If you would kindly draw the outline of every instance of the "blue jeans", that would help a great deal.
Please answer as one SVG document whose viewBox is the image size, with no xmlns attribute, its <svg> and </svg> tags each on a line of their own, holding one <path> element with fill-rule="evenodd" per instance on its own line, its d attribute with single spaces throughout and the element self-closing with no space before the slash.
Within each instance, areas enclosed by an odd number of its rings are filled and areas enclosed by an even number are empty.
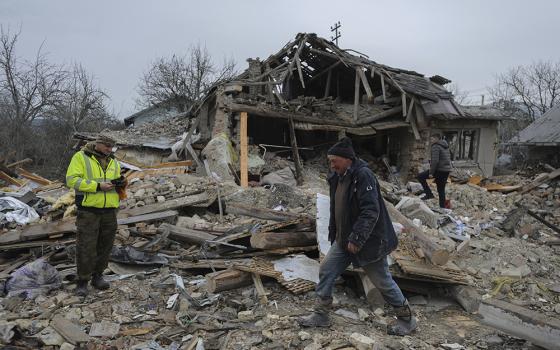
<svg viewBox="0 0 560 350">
<path fill-rule="evenodd" d="M 340 247 L 338 243 L 334 242 L 320 266 L 319 277 L 319 282 L 316 288 L 317 295 L 323 300 L 332 298 L 334 284 L 336 280 L 352 262 L 356 266 L 356 260 L 353 254 Z M 385 257 L 377 261 L 369 264 L 362 267 L 367 276 L 380 292 L 384 298 L 386 302 L 395 307 L 403 306 L 406 300 L 398 286 L 393 279 L 388 268 L 387 258 Z"/>
</svg>

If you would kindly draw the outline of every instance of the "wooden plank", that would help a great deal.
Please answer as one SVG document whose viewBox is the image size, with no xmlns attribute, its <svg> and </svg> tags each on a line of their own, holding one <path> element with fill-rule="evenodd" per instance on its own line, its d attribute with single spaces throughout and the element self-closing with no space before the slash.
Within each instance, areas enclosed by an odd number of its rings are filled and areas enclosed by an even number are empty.
<svg viewBox="0 0 560 350">
<path fill-rule="evenodd" d="M 549 173 L 545 175 L 547 176 L 538 177 L 536 180 L 529 184 L 523 187 L 521 191 L 519 191 L 520 195 L 528 192 L 532 190 L 542 184 L 554 179 L 559 176 L 560 176 L 560 167 L 552 172 Z"/>
<path fill-rule="evenodd" d="M 385 103 L 387 99 L 386 94 L 385 82 L 383 74 L 380 74 L 381 83 L 382 91 L 383 100 Z"/>
<path fill-rule="evenodd" d="M 302 71 L 301 62 L 299 56 L 298 56 L 296 57 L 295 58 L 296 64 L 298 71 L 299 78 L 303 88 L 305 89 L 305 85 Z"/>
<path fill-rule="evenodd" d="M 324 98 L 326 98 L 330 95 L 330 91 L 332 76 L 332 69 L 330 69 L 328 70 L 327 81 L 325 87 Z M 337 63 L 339 63 L 338 61 Z"/>
<path fill-rule="evenodd" d="M 252 235 L 250 239 L 251 245 L 253 248 L 262 249 L 272 249 L 288 247 L 296 247 L 316 245 L 316 232 L 296 232 L 259 232 Z"/>
<path fill-rule="evenodd" d="M 181 242 L 192 244 L 196 244 L 200 245 L 206 243 L 206 241 L 210 241 L 215 240 L 217 236 L 206 232 L 185 228 L 178 227 L 167 223 L 163 223 L 157 230 L 158 233 L 169 232 L 169 238 Z"/>
<path fill-rule="evenodd" d="M 86 343 L 92 340 L 86 333 L 81 330 L 81 328 L 72 322 L 66 319 L 61 316 L 55 316 L 51 322 L 51 326 L 65 339 L 70 343 L 74 345 L 77 345 L 81 343 Z"/>
<path fill-rule="evenodd" d="M 144 168 L 149 169 L 153 169 L 170 168 L 177 167 L 192 166 L 193 162 L 192 160 L 182 160 L 184 161 L 170 162 L 166 162 L 146 167 Z"/>
<path fill-rule="evenodd" d="M 289 118 L 289 129 L 290 139 L 292 150 L 292 155 L 294 160 L 296 171 L 296 181 L 298 186 L 301 186 L 303 183 L 303 168 L 300 157 L 298 149 L 294 126 L 293 118 Z"/>
<path fill-rule="evenodd" d="M 341 61 L 337 61 L 331 65 L 320 72 L 316 74 L 311 78 L 308 80 L 308 84 L 310 84 L 321 77 L 325 74 L 331 74 L 332 70 L 337 66 L 342 63 Z"/>
<path fill-rule="evenodd" d="M 51 185 L 52 183 L 51 181 L 40 176 L 36 174 L 29 172 L 26 170 L 22 168 L 18 167 L 16 169 L 19 175 L 23 177 L 31 180 L 43 186 Z"/>
<path fill-rule="evenodd" d="M 404 226 L 406 230 L 410 231 L 412 234 L 414 239 L 431 262 L 436 265 L 445 265 L 449 260 L 449 252 L 439 245 L 434 238 L 430 237 L 425 234 L 417 227 L 405 216 L 401 213 L 389 202 L 385 201 L 385 204 L 391 218 L 394 222 L 398 222 Z"/>
<path fill-rule="evenodd" d="M 0 280 L 6 279 L 10 276 L 11 272 L 15 270 L 21 266 L 26 263 L 31 256 L 31 254 L 25 254 L 17 259 L 6 267 L 0 267 L 1 270 L 0 275 Z"/>
<path fill-rule="evenodd" d="M 253 273 L 251 275 L 254 283 L 256 292 L 259 297 L 259 301 L 261 305 L 266 305 L 268 304 L 268 300 L 267 296 L 268 294 L 264 288 L 260 275 Z"/>
<path fill-rule="evenodd" d="M 359 75 L 363 86 L 366 92 L 369 101 L 372 102 L 374 98 L 371 88 L 364 71 L 363 71 L 361 67 L 357 67 L 356 70 Z"/>
<path fill-rule="evenodd" d="M 288 119 L 292 116 L 297 121 L 319 124 L 320 125 L 325 123 L 325 118 L 310 116 L 300 112 L 273 110 L 262 105 L 254 106 L 246 104 L 234 103 L 227 103 L 226 108 L 231 112 L 246 112 L 258 116 L 272 118 Z M 341 120 L 333 121 L 330 124 L 335 125 L 349 127 L 353 127 L 356 125 L 347 121 Z"/>
<path fill-rule="evenodd" d="M 478 313 L 483 317 L 482 323 L 500 330 L 515 337 L 526 339 L 533 343 L 546 349 L 556 350 L 560 350 L 560 320 L 555 318 L 546 316 L 540 312 L 534 311 L 503 301 L 495 299 L 489 299 L 481 301 Z"/>
<path fill-rule="evenodd" d="M 248 117 L 246 112 L 241 112 L 240 117 L 240 178 L 241 182 L 240 185 L 244 188 L 248 188 L 248 156 L 247 121 Z"/>
<path fill-rule="evenodd" d="M 13 163 L 7 165 L 6 167 L 8 168 L 12 168 L 18 166 L 20 166 L 26 164 L 31 163 L 34 161 L 30 158 L 25 158 L 27 159 L 20 160 Z"/>
<path fill-rule="evenodd" d="M 375 66 L 371 66 L 370 71 L 371 71 L 371 75 L 370 76 L 372 79 L 372 81 L 375 76 Z"/>
<path fill-rule="evenodd" d="M 409 121 L 416 140 L 421 140 L 421 136 L 419 132 L 418 127 L 416 123 L 416 120 L 414 115 L 411 115 Z"/>
<path fill-rule="evenodd" d="M 372 123 L 381 119 L 383 119 L 397 114 L 401 112 L 402 108 L 402 106 L 397 106 L 379 113 L 370 117 L 362 118 L 358 121 L 357 120 L 357 125 L 364 125 Z"/>
<path fill-rule="evenodd" d="M 355 123 L 358 119 L 359 110 L 360 94 L 360 79 L 358 71 L 356 70 L 355 76 L 354 95 L 354 105 L 353 116 L 353 120 Z"/>
<path fill-rule="evenodd" d="M 276 211 L 269 209 L 258 208 L 246 206 L 238 204 L 230 204 L 226 206 L 226 212 L 237 215 L 242 215 L 251 217 L 255 217 L 260 219 L 278 221 L 292 220 L 298 217 L 298 215 L 292 213 Z"/>
<path fill-rule="evenodd" d="M 408 109 L 406 113 L 406 121 L 409 122 L 411 117 L 412 117 L 413 107 L 414 109 L 415 102 L 414 98 L 412 98 L 408 107 Z"/>
<path fill-rule="evenodd" d="M 415 109 L 416 113 L 415 113 L 417 124 L 417 125 L 420 129 L 424 129 L 428 127 L 428 123 L 426 120 L 425 114 L 420 102 L 419 102 L 415 104 Z"/>
<path fill-rule="evenodd" d="M 252 274 L 247 272 L 234 269 L 229 269 L 221 271 L 210 273 L 205 276 L 207 283 L 207 290 L 211 293 L 215 293 L 247 286 L 253 283 Z"/>
<path fill-rule="evenodd" d="M 37 224 L 33 224 L 25 226 L 21 231 L 19 241 L 27 241 L 41 239 L 46 238 L 50 236 L 62 233 L 76 233 L 75 217 L 67 220 L 61 220 L 53 222 Z"/>
<path fill-rule="evenodd" d="M 403 107 L 402 113 L 403 111 L 403 117 L 406 117 L 407 115 L 407 106 L 406 95 L 405 93 L 401 93 L 401 103 Z"/>
<path fill-rule="evenodd" d="M 60 246 L 68 244 L 72 244 L 76 242 L 76 239 L 71 239 L 61 240 L 54 239 L 44 241 L 46 240 L 37 241 L 22 243 L 18 243 L 6 245 L 1 245 L 2 251 L 15 250 L 33 248 L 39 247 Z"/>
<path fill-rule="evenodd" d="M 195 161 L 197 165 L 197 171 L 201 171 L 205 172 L 205 168 L 203 164 L 193 148 L 190 142 L 187 142 L 185 146 L 186 149 L 191 155 Z"/>
<path fill-rule="evenodd" d="M 192 194 L 187 194 L 183 197 L 167 200 L 162 203 L 157 203 L 140 207 L 137 207 L 123 210 L 119 212 L 119 217 L 122 218 L 141 215 L 158 212 L 177 209 L 179 208 L 191 206 L 201 206 L 210 205 L 216 198 L 215 193 L 211 198 L 207 192 L 201 192 L 202 190 L 198 191 L 202 193 Z"/>
<path fill-rule="evenodd" d="M 149 222 L 163 220 L 161 221 L 166 221 L 170 219 L 174 219 L 178 214 L 178 212 L 174 210 L 170 210 L 166 211 L 140 215 L 124 218 L 117 219 L 118 225 L 127 225 L 140 222 Z"/>
<path fill-rule="evenodd" d="M 0 170 L 0 179 L 3 180 L 9 184 L 14 185 L 19 187 L 23 186 L 23 182 L 21 182 L 10 176 L 3 171 Z"/>
<path fill-rule="evenodd" d="M 465 285 L 454 285 L 447 288 L 446 291 L 458 304 L 462 306 L 465 311 L 472 313 L 478 311 L 480 305 L 481 297 L 479 293 L 473 287 Z"/>
</svg>

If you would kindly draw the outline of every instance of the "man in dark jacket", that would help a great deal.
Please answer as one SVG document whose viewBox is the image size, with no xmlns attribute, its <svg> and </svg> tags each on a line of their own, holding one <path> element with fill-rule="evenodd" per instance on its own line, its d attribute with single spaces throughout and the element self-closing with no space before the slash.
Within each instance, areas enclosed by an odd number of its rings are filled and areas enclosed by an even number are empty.
<svg viewBox="0 0 560 350">
<path fill-rule="evenodd" d="M 398 241 L 382 197 L 377 179 L 364 161 L 356 158 L 350 138 L 345 138 L 329 149 L 328 154 L 331 170 L 328 179 L 330 190 L 330 208 L 329 239 L 332 245 L 328 253 L 321 263 L 319 274 L 319 282 L 316 288 L 317 298 L 313 313 L 298 320 L 302 326 L 315 326 L 326 327 L 330 325 L 329 312 L 335 280 L 344 272 L 350 263 L 358 267 L 362 267 L 368 277 L 379 290 L 385 299 L 395 310 L 397 322 L 388 327 L 388 334 L 403 335 L 411 333 L 416 327 L 416 321 L 407 301 L 388 270 L 387 255 L 397 247 Z"/>
<path fill-rule="evenodd" d="M 431 154 L 430 169 L 426 171 L 419 173 L 417 177 L 423 188 L 425 195 L 422 199 L 427 200 L 434 198 L 434 196 L 426 180 L 433 177 L 437 187 L 440 208 L 444 208 L 446 199 L 445 194 L 445 188 L 449 174 L 452 170 L 451 163 L 451 158 L 448 142 L 440 138 L 442 136 L 436 133 L 430 137 L 431 147 Z"/>
</svg>

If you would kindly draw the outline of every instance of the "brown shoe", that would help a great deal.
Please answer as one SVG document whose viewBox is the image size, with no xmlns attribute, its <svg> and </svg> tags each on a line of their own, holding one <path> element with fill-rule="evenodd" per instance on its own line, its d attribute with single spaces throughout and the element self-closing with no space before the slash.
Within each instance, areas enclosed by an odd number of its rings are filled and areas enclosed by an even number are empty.
<svg viewBox="0 0 560 350">
<path fill-rule="evenodd" d="M 103 275 L 94 275 L 92 278 L 91 283 L 93 287 L 99 290 L 106 290 L 110 288 L 110 283 L 104 280 L 102 276 Z"/>
</svg>

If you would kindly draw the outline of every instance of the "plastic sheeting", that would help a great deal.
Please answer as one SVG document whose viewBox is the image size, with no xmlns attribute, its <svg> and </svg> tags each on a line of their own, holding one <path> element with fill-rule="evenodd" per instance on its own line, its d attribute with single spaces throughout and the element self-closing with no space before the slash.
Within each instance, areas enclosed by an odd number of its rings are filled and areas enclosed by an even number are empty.
<svg viewBox="0 0 560 350">
<path fill-rule="evenodd" d="M 6 289 L 8 293 L 8 297 L 11 296 L 21 295 L 28 299 L 34 299 L 41 294 L 45 294 L 52 290 L 60 288 L 62 284 L 62 280 L 60 275 L 57 270 L 43 259 L 38 259 L 18 269 L 11 274 L 9 279 L 6 284 Z"/>
<path fill-rule="evenodd" d="M 282 276 L 288 281 L 290 281 L 298 278 L 317 283 L 319 282 L 319 262 L 304 255 L 296 255 L 294 256 L 290 256 L 279 259 L 274 262 L 274 269 L 282 273 Z"/>
<path fill-rule="evenodd" d="M 19 224 L 24 225 L 39 220 L 39 215 L 33 208 L 22 202 L 12 197 L 0 197 L 0 221 L 5 220 L 9 222 L 15 222 Z"/>
</svg>

